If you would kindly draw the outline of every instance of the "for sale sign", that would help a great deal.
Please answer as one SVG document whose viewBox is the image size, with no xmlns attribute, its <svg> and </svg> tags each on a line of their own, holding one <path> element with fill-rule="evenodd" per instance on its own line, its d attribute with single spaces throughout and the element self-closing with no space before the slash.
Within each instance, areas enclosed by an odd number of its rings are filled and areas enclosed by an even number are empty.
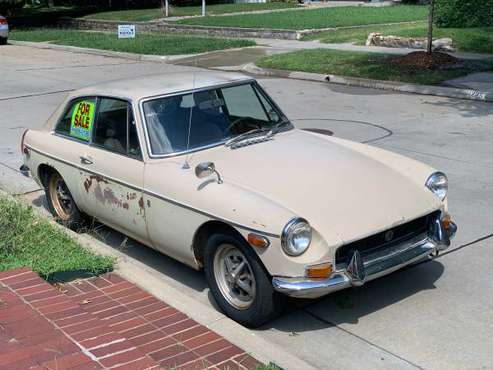
<svg viewBox="0 0 493 370">
<path fill-rule="evenodd" d="M 136 34 L 136 29 L 135 25 L 118 25 L 118 37 L 119 39 L 124 38 L 135 38 Z"/>
<path fill-rule="evenodd" d="M 94 118 L 95 106 L 94 101 L 81 101 L 76 105 L 72 116 L 70 134 L 72 136 L 85 141 L 90 141 Z"/>
</svg>

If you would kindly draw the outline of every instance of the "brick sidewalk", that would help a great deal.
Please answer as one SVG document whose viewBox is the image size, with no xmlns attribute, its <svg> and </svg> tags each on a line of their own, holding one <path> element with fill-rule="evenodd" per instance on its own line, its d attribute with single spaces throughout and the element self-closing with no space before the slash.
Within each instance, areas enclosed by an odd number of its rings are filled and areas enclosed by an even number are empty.
<svg viewBox="0 0 493 370">
<path fill-rule="evenodd" d="M 54 287 L 28 269 L 24 268 L 0 273 L 0 368 L 17 369 L 138 369 L 160 368 L 169 369 L 251 369 L 261 365 L 258 361 L 214 332 L 196 322 L 184 314 L 113 273 L 107 274 L 100 277 L 78 281 Z"/>
</svg>

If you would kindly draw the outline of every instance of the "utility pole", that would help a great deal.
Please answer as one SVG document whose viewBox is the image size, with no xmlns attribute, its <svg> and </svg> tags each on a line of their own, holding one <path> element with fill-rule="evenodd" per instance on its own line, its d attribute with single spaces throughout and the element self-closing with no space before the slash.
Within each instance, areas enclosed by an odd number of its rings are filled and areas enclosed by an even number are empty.
<svg viewBox="0 0 493 370">
<path fill-rule="evenodd" d="M 430 0 L 430 4 L 428 20 L 428 35 L 427 50 L 428 54 L 432 54 L 433 38 L 433 32 L 434 20 L 435 4 L 435 0 Z"/>
<path fill-rule="evenodd" d="M 206 1 L 204 0 L 202 0 L 202 16 L 204 16 L 205 18 L 206 14 Z"/>
</svg>

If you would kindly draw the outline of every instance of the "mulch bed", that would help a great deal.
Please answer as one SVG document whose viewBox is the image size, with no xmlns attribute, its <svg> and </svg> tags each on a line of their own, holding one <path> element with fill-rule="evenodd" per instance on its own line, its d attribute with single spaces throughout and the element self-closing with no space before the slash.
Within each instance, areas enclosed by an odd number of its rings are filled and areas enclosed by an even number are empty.
<svg viewBox="0 0 493 370">
<path fill-rule="evenodd" d="M 49 284 L 27 268 L 0 273 L 0 369 L 34 369 L 38 370 L 87 369 L 227 369 L 253 369 L 261 364 L 243 350 L 174 308 L 113 273 L 94 278 L 53 286 Z"/>
<path fill-rule="evenodd" d="M 426 69 L 431 70 L 451 68 L 459 66 L 462 64 L 461 60 L 443 52 L 434 52 L 429 54 L 425 51 L 415 51 L 417 52 L 412 52 L 406 55 L 389 58 L 389 62 L 394 66 L 404 69 L 411 70 L 422 70 Z"/>
</svg>

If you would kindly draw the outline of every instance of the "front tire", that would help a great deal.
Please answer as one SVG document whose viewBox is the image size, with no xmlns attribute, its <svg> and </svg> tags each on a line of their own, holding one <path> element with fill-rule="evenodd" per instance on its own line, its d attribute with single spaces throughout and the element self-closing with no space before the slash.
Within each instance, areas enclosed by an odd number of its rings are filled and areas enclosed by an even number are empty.
<svg viewBox="0 0 493 370">
<path fill-rule="evenodd" d="M 6 45 L 7 43 L 7 38 L 1 37 L 0 38 L 0 45 Z"/>
<path fill-rule="evenodd" d="M 204 252 L 204 265 L 205 273 L 211 292 L 219 306 L 226 315 L 243 325 L 250 327 L 257 327 L 279 315 L 285 306 L 286 297 L 273 289 L 270 276 L 266 272 L 257 255 L 247 243 L 239 237 L 225 234 L 217 234 L 210 237 Z"/>
<path fill-rule="evenodd" d="M 48 206 L 55 219 L 65 226 L 73 230 L 79 230 L 83 225 L 83 216 L 76 204 L 64 180 L 58 172 L 54 171 L 48 175 L 45 190 Z"/>
</svg>

